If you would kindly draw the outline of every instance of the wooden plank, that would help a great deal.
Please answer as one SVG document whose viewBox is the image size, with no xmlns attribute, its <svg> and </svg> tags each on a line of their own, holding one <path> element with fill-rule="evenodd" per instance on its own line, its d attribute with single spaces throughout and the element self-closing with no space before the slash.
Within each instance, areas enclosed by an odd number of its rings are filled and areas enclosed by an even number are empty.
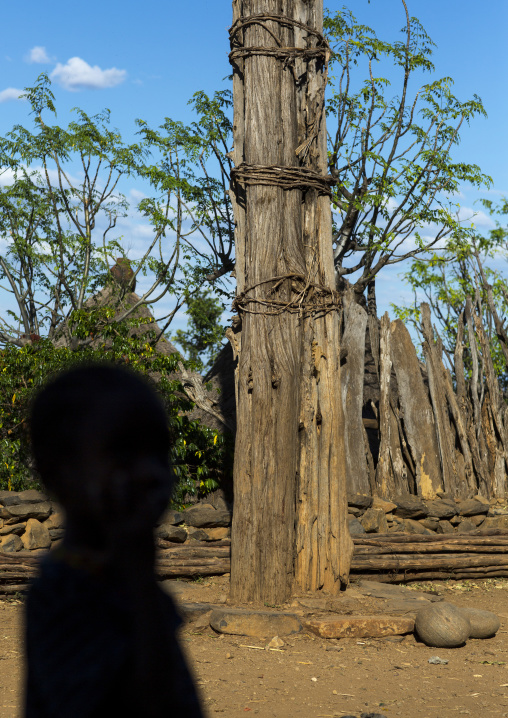
<svg viewBox="0 0 508 718">
<path fill-rule="evenodd" d="M 466 427 L 466 417 L 462 413 L 454 393 L 450 372 L 443 366 L 441 367 L 442 373 L 443 383 L 458 437 L 462 453 L 464 469 L 464 474 L 458 474 L 458 480 L 464 482 L 466 489 L 461 489 L 460 485 L 456 487 L 455 493 L 459 496 L 478 492 L 479 486 L 475 481 L 472 457 Z"/>
<path fill-rule="evenodd" d="M 396 320 L 390 325 L 392 358 L 398 383 L 400 404 L 403 412 L 404 426 L 415 465 L 418 496 L 425 498 L 434 498 L 437 491 L 443 488 L 442 474 L 439 459 L 439 450 L 432 407 L 422 378 L 418 359 L 408 330 L 400 320 Z"/>
<path fill-rule="evenodd" d="M 407 475 L 400 445 L 399 432 L 394 412 L 391 405 L 391 380 L 392 366 L 390 340 L 390 321 L 388 313 L 385 313 L 380 322 L 380 340 L 379 363 L 380 387 L 379 413 L 380 433 L 380 444 L 378 460 L 376 471 L 376 493 L 384 498 L 389 499 L 408 491 Z"/>
<path fill-rule="evenodd" d="M 382 542 L 404 542 L 408 543 L 413 542 L 451 542 L 478 543 L 484 540 L 489 541 L 490 539 L 502 541 L 508 539 L 508 533 L 500 529 L 478 529 L 466 535 L 450 534 L 418 535 L 400 533 L 388 533 L 359 536 L 354 536 L 354 544 L 366 544 Z"/>
<path fill-rule="evenodd" d="M 344 415 L 347 419 L 345 427 L 345 441 L 347 480 L 347 490 L 352 493 L 365 494 L 371 494 L 364 442 L 362 413 L 363 403 L 363 391 L 365 356 L 365 336 L 367 324 L 367 312 L 355 302 L 353 297 L 350 293 L 345 299 L 344 322 L 344 331 L 342 341 L 342 346 L 347 352 L 345 364 L 341 369 L 341 391 Z"/>
<path fill-rule="evenodd" d="M 437 543 L 419 544 L 415 543 L 407 544 L 386 544 L 378 546 L 365 546 L 355 545 L 354 553 L 354 557 L 396 554 L 431 554 L 436 555 L 440 554 L 475 553 L 497 553 L 504 554 L 508 553 L 508 543 L 492 545 L 484 544 L 453 544 Z"/>
<path fill-rule="evenodd" d="M 0 594 L 9 594 L 24 593 L 28 591 L 30 587 L 30 583 L 23 583 L 19 584 L 13 584 L 9 585 L 9 584 L 4 585 L 0 584 Z"/>
<path fill-rule="evenodd" d="M 463 483 L 463 477 L 457 474 L 453 459 L 455 458 L 455 436 L 451 429 L 448 414 L 446 392 L 443 382 L 443 370 L 442 359 L 437 350 L 431 321 L 430 306 L 423 302 L 420 306 L 422 321 L 422 330 L 425 340 L 422 346 L 427 370 L 431 402 L 434 414 L 443 481 L 445 491 L 455 496 L 460 496 Z"/>
<path fill-rule="evenodd" d="M 464 310 L 458 316 L 456 343 L 454 353 L 454 365 L 456 385 L 456 390 L 457 400 L 464 415 L 467 415 L 467 408 L 468 401 L 466 393 L 465 374 L 465 370 L 463 358 L 464 346 Z"/>
<path fill-rule="evenodd" d="M 206 576 L 217 575 L 222 575 L 230 572 L 230 561 L 226 561 L 221 565 L 216 565 L 210 566 L 206 565 L 202 566 L 178 566 L 174 567 L 168 566 L 164 566 L 157 570 L 156 575 L 159 580 L 167 578 L 178 577 Z"/>
</svg>

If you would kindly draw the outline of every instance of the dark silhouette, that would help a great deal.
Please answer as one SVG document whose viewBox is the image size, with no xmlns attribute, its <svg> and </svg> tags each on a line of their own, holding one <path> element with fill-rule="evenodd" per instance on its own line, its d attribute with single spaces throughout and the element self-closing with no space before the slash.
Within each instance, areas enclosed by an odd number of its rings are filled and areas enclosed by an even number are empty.
<svg viewBox="0 0 508 718">
<path fill-rule="evenodd" d="M 194 686 L 175 636 L 179 621 L 172 600 L 159 587 L 155 579 L 153 527 L 167 506 L 173 482 L 168 459 L 170 441 L 164 409 L 153 390 L 140 378 L 124 370 L 108 365 L 91 365 L 63 373 L 37 395 L 32 409 L 31 430 L 34 459 L 43 481 L 66 511 L 66 533 L 61 545 L 43 561 L 40 577 L 34 582 L 27 599 L 26 616 L 27 676 L 25 718 L 163 718 L 201 718 L 202 714 Z"/>
</svg>

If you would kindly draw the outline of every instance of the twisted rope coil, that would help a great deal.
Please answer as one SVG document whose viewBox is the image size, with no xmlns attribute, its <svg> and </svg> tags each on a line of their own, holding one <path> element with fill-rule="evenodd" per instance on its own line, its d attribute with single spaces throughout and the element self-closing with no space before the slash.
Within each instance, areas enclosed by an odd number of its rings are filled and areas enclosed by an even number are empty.
<svg viewBox="0 0 508 718">
<path fill-rule="evenodd" d="M 280 59 L 300 57 L 304 59 L 323 58 L 326 62 L 331 52 L 326 38 L 319 32 L 300 22 L 286 16 L 266 14 L 259 14 L 239 19 L 231 26 L 229 33 L 232 50 L 229 56 L 231 61 L 238 58 L 242 58 L 253 55 L 266 55 L 280 58 Z M 297 27 L 306 31 L 309 36 L 317 37 L 318 45 L 314 48 L 283 47 L 280 41 L 265 23 L 267 21 L 276 22 L 283 26 Z M 270 34 L 278 46 L 271 48 L 256 46 L 246 48 L 241 46 L 241 42 L 238 37 L 239 32 L 255 24 L 259 24 Z M 236 43 L 237 47 L 233 47 Z"/>
<path fill-rule="evenodd" d="M 270 278 L 259 282 L 249 287 L 236 297 L 231 308 L 241 313 L 261 314 L 271 316 L 276 316 L 285 312 L 296 313 L 302 316 L 309 316 L 318 313 L 325 313 L 338 310 L 341 306 L 340 292 L 312 282 L 304 275 L 293 273 L 288 274 Z M 250 297 L 247 295 L 257 287 L 272 282 L 276 283 L 270 290 L 269 294 L 273 294 L 283 283 L 291 279 L 291 289 L 296 293 L 296 297 L 288 301 L 275 299 Z M 259 305 L 263 309 L 257 310 L 248 306 L 253 305 Z"/>
<path fill-rule="evenodd" d="M 313 140 L 318 137 L 318 124 L 324 109 L 324 95 L 328 72 L 328 64 L 331 52 L 328 42 L 321 33 L 298 21 L 283 15 L 259 14 L 236 20 L 230 29 L 231 51 L 229 55 L 230 62 L 252 56 L 269 56 L 284 60 L 284 67 L 298 58 L 304 60 L 321 59 L 324 64 L 324 81 L 314 118 L 309 124 L 310 135 L 294 152 L 301 160 L 305 157 Z M 340 310 L 341 304 L 340 295 L 337 291 L 311 281 L 309 277 L 294 272 L 261 281 L 247 288 L 235 298 L 232 308 L 240 313 L 260 314 L 274 316 L 287 312 L 306 316 Z M 337 181 L 330 175 L 323 175 L 303 167 L 286 167 L 255 165 L 243 162 L 231 171 L 231 180 L 248 186 L 261 185 L 277 186 L 286 190 L 297 189 L 304 190 L 313 189 L 324 195 L 331 196 L 331 188 Z M 270 20 L 286 27 L 300 28 L 317 39 L 317 46 L 309 48 L 284 47 L 281 42 L 265 23 Z M 275 41 L 277 47 L 243 47 L 238 33 L 255 24 L 261 25 Z M 273 294 L 285 281 L 291 281 L 290 290 L 295 293 L 295 298 L 288 301 L 278 299 L 253 297 L 248 295 L 258 286 L 275 282 L 267 294 Z M 295 82 L 299 83 L 294 67 L 291 65 Z"/>
<path fill-rule="evenodd" d="M 298 189 L 305 190 L 314 189 L 321 193 L 331 197 L 331 187 L 336 184 L 336 180 L 330 175 L 324 176 L 307 168 L 291 167 L 265 166 L 242 163 L 231 170 L 231 177 L 232 181 L 241 183 L 247 186 L 261 185 L 278 186 L 285 190 Z"/>
</svg>

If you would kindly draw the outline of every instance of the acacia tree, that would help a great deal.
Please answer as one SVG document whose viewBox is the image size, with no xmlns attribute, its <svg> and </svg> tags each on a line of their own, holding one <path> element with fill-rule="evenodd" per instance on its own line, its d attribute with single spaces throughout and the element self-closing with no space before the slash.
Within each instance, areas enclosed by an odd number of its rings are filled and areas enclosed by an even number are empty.
<svg viewBox="0 0 508 718">
<path fill-rule="evenodd" d="M 478 187 L 491 182 L 490 178 L 482 174 L 478 166 L 456 160 L 452 154 L 460 141 L 460 129 L 476 116 L 486 115 L 479 96 L 462 103 L 452 93 L 453 79 L 446 77 L 422 84 L 416 93 L 410 89 L 421 73 L 435 73 L 431 60 L 433 43 L 417 19 L 410 16 L 406 2 L 402 0 L 406 20 L 402 41 L 389 42 L 379 39 L 372 29 L 357 22 L 353 14 L 346 9 L 325 19 L 325 28 L 332 48 L 330 94 L 327 105 L 329 136 L 329 169 L 337 181 L 334 197 L 334 259 L 338 287 L 342 288 L 344 279 L 350 277 L 357 298 L 370 286 L 373 295 L 375 277 L 384 267 L 413 258 L 440 246 L 450 236 L 463 242 L 472 235 L 468 223 L 460 221 L 454 196 L 462 182 Z M 400 78 L 396 94 L 389 98 L 390 82 L 379 73 L 388 70 Z"/>
<path fill-rule="evenodd" d="M 342 405 L 336 388 L 339 377 L 339 308 L 335 285 L 331 239 L 330 178 L 326 174 L 327 159 L 324 108 L 324 92 L 329 51 L 322 34 L 322 0 L 234 0 L 230 58 L 233 66 L 234 140 L 232 183 L 235 203 L 237 296 L 235 303 L 240 319 L 231 338 L 238 357 L 237 386 L 237 428 L 234 475 L 235 506 L 232 531 L 231 590 L 235 600 L 257 600 L 278 603 L 287 599 L 296 581 L 303 588 L 335 591 L 347 583 L 352 546 L 346 522 L 346 507 Z"/>
<path fill-rule="evenodd" d="M 505 272 L 495 267 L 502 255 L 506 256 L 508 229 L 505 222 L 496 219 L 496 227 L 483 235 L 473 232 L 466 242 L 453 235 L 448 241 L 443 251 L 414 260 L 404 278 L 414 292 L 414 304 L 405 307 L 392 305 L 399 317 L 413 326 L 421 338 L 421 316 L 419 306 L 423 298 L 429 303 L 437 330 L 443 342 L 443 349 L 451 370 L 455 369 L 454 354 L 456 350 L 458 335 L 466 325 L 464 340 L 464 363 L 468 375 L 472 370 L 472 354 L 465 316 L 468 301 L 483 323 L 489 343 L 495 369 L 501 384 L 506 392 L 508 385 L 508 330 L 506 318 L 508 310 L 508 278 Z M 489 200 L 482 200 L 483 206 L 494 216 L 502 217 L 508 215 L 508 200 L 504 197 L 498 205 Z"/>
<path fill-rule="evenodd" d="M 32 488 L 34 479 L 26 421 L 31 398 L 50 376 L 81 361 L 105 360 L 127 364 L 134 370 L 157 378 L 157 389 L 165 402 L 173 438 L 171 459 L 179 482 L 175 499 L 182 502 L 184 493 L 208 492 L 217 486 L 217 480 L 229 471 L 229 440 L 186 416 L 194 405 L 181 391 L 187 387 L 174 379 L 182 361 L 178 355 L 154 351 L 162 333 L 150 322 L 145 305 L 172 295 L 174 303 L 169 314 L 163 317 L 156 303 L 157 318 L 165 322 L 163 332 L 179 308 L 203 291 L 203 284 L 229 251 L 223 223 L 214 224 L 213 206 L 221 190 L 206 179 L 211 134 L 217 132 L 215 116 L 208 116 L 196 138 L 184 127 L 168 120 L 154 132 L 139 120 L 140 142 L 125 146 L 118 131 L 110 128 L 108 111 L 92 117 L 77 109 L 77 119 L 64 129 L 47 119 L 56 111 L 50 82 L 44 74 L 26 95 L 36 120 L 33 130 L 18 125 L 0 141 L 0 384 L 0 489 Z M 117 223 L 128 211 L 128 204 L 118 187 L 127 178 L 149 190 L 135 209 L 148 220 L 152 233 L 138 258 L 128 262 Z M 219 261 L 211 251 L 205 256 L 193 251 L 196 234 L 223 250 Z M 214 99 L 200 98 L 201 106 L 220 107 L 220 95 Z M 149 275 L 139 296 L 132 293 L 143 274 Z M 142 323 L 142 332 L 130 331 Z"/>
<path fill-rule="evenodd" d="M 207 165 L 225 115 L 219 111 L 228 102 L 218 93 L 212 100 L 201 95 L 195 99 L 199 133 L 168 119 L 155 131 L 139 120 L 139 142 L 126 146 L 117 130 L 111 129 L 109 111 L 92 117 L 77 109 L 77 119 L 62 129 L 51 117 L 56 111 L 50 80 L 42 74 L 34 87 L 25 91 L 36 125 L 31 130 L 17 125 L 0 143 L 0 447 L 3 458 L 0 468 L 0 488 L 29 488 L 33 479 L 25 421 L 32 394 L 54 373 L 80 361 L 105 360 L 128 363 L 134 370 L 158 375 L 158 388 L 168 405 L 168 417 L 174 437 L 172 459 L 181 495 L 216 488 L 218 476 L 229 473 L 229 440 L 185 416 L 195 403 L 212 404 L 205 395 L 191 390 L 195 374 L 188 374 L 179 356 L 157 351 L 162 335 L 179 309 L 202 292 L 208 276 L 213 275 L 216 288 L 222 280 L 213 274 L 223 266 L 232 247 L 226 218 L 230 202 L 222 185 L 209 177 Z M 130 208 L 119 188 L 128 181 L 147 192 L 134 211 L 146 220 L 152 233 L 129 262 L 118 224 Z M 154 305 L 160 327 L 156 329 L 145 307 Z M 162 299 L 172 298 L 170 311 L 160 311 Z M 176 371 L 186 378 L 183 385 L 173 380 Z M 201 249 L 208 242 L 207 254 Z"/>
<path fill-rule="evenodd" d="M 220 322 L 224 309 L 223 305 L 216 296 L 215 297 L 208 288 L 202 292 L 196 294 L 187 300 L 186 314 L 188 318 L 188 324 L 185 330 L 180 329 L 175 332 L 173 339 L 184 351 L 188 359 L 193 361 L 201 372 L 205 372 L 212 366 L 223 345 L 224 329 Z"/>
<path fill-rule="evenodd" d="M 220 92 L 213 101 L 201 96 L 194 102 L 199 115 L 207 111 L 205 121 L 199 122 L 200 134 L 168 119 L 158 130 L 151 130 L 142 119 L 138 121 L 140 141 L 126 146 L 117 130 L 111 128 L 108 110 L 93 117 L 76 108 L 77 118 L 65 129 L 49 123 L 47 115 L 56 112 L 50 81 L 44 73 L 26 93 L 34 118 L 34 132 L 18 125 L 0 141 L 0 237 L 4 242 L 0 257 L 0 288 L 6 299 L 0 322 L 0 342 L 20 347 L 38 336 L 72 347 L 91 341 L 82 332 L 85 325 L 96 340 L 107 326 L 129 319 L 140 308 L 171 296 L 174 302 L 168 314 L 157 317 L 165 331 L 180 308 L 200 290 L 207 276 L 226 264 L 232 247 L 227 214 L 231 205 L 225 189 L 209 176 L 206 166 L 211 144 L 220 129 L 212 112 L 214 103 L 220 107 Z M 110 270 L 120 254 L 120 267 L 126 261 L 124 244 L 118 234 L 117 221 L 126 215 L 130 206 L 118 186 L 127 178 L 144 181 L 149 194 L 138 203 L 135 211 L 149 223 L 153 233 L 120 282 L 115 282 Z M 114 284 L 117 289 L 106 296 L 109 310 L 91 301 L 103 287 Z M 139 297 L 125 304 L 124 299 L 144 275 L 148 278 Z M 208 253 L 203 253 L 198 240 L 208 243 Z"/>
</svg>

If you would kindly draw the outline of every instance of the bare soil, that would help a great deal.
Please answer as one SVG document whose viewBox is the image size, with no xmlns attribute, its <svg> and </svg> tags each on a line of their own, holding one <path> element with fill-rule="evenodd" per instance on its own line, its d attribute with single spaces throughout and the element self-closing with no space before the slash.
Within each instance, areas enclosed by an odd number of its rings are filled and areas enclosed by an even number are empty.
<svg viewBox="0 0 508 718">
<path fill-rule="evenodd" d="M 185 624 L 181 632 L 181 641 L 196 678 L 208 718 L 219 714 L 225 718 L 252 713 L 262 718 L 324 718 L 352 716 L 359 717 L 362 713 L 417 718 L 442 718 L 460 715 L 508 716 L 508 580 L 489 579 L 483 581 L 441 582 L 413 585 L 412 591 L 436 591 L 453 604 L 491 610 L 501 618 L 501 629 L 493 639 L 471 640 L 463 647 L 454 649 L 428 648 L 411 635 L 403 638 L 324 640 L 308 633 L 281 638 L 284 643 L 278 650 L 266 650 L 267 640 L 217 634 L 209 627 L 204 628 L 195 623 Z M 4 718 L 20 717 L 22 674 L 22 601 L 0 601 L 0 715 Z M 223 604 L 227 601 L 228 577 L 215 577 L 193 582 L 173 581 L 168 588 L 177 600 Z M 362 595 L 354 585 L 338 598 L 344 614 L 363 615 L 389 612 L 390 602 Z M 262 607 L 266 610 L 282 609 L 300 613 L 302 617 L 323 615 L 315 596 L 301 596 L 285 607 Z M 449 661 L 447 665 L 430 665 L 427 660 L 436 655 Z M 316 611 L 299 603 L 316 604 Z"/>
</svg>

